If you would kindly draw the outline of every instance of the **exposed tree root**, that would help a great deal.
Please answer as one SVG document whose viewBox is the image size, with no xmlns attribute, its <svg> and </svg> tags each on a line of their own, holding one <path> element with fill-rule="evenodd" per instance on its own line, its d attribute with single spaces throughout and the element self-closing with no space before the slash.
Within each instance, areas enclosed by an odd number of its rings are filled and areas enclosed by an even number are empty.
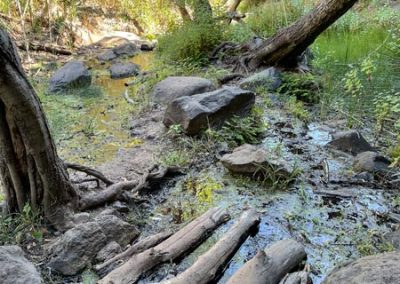
<svg viewBox="0 0 400 284">
<path fill-rule="evenodd" d="M 161 283 L 170 284 L 184 284 L 188 283 L 195 284 L 204 284 L 209 283 L 215 279 L 224 267 L 231 257 L 249 234 L 251 229 L 252 228 L 259 223 L 259 215 L 255 210 L 251 209 L 245 211 L 240 218 L 222 238 L 208 251 L 204 255 L 200 256 L 194 264 L 188 269 L 174 278 Z"/>
<path fill-rule="evenodd" d="M 94 267 L 96 271 L 104 272 L 104 270 L 111 271 L 117 267 L 113 267 L 118 261 L 122 261 L 127 259 L 134 255 L 142 252 L 157 245 L 172 235 L 172 232 L 166 231 L 167 232 L 162 232 L 158 234 L 150 236 L 144 239 L 139 241 L 133 245 L 123 252 L 117 255 L 103 263 Z M 113 269 L 108 269 L 111 267 Z"/>
<path fill-rule="evenodd" d="M 311 282 L 309 277 L 309 273 L 306 271 L 297 271 L 299 272 L 295 272 L 287 274 L 279 283 L 280 284 L 310 284 Z"/>
<path fill-rule="evenodd" d="M 65 163 L 65 167 L 68 169 L 72 169 L 78 171 L 83 172 L 100 180 L 106 184 L 108 186 L 113 184 L 115 183 L 106 177 L 99 171 L 89 167 L 81 165 L 70 163 Z"/>
<path fill-rule="evenodd" d="M 98 282 L 100 284 L 122 284 L 135 283 L 141 276 L 145 272 L 164 262 L 175 260 L 195 247 L 214 230 L 229 219 L 229 216 L 224 209 L 216 208 L 212 208 L 167 239 L 155 247 L 135 255 L 120 267 L 114 270 Z"/>
<path fill-rule="evenodd" d="M 228 280 L 227 284 L 266 284 L 264 283 L 273 284 L 278 284 L 284 276 L 295 268 L 306 258 L 306 254 L 302 245 L 292 239 L 288 239 L 277 242 L 263 251 L 258 252 L 256 256 L 249 261 L 243 266 Z"/>
</svg>

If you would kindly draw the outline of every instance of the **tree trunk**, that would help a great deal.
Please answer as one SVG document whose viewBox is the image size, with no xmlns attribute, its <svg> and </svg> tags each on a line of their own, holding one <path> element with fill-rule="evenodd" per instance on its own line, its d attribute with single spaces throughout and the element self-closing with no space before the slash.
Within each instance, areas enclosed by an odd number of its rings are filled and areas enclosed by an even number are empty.
<svg viewBox="0 0 400 284">
<path fill-rule="evenodd" d="M 228 12 L 228 16 L 231 15 L 231 16 L 236 13 L 236 11 L 242 0 L 233 0 L 229 3 Z M 227 22 L 228 26 L 232 21 L 232 17 L 228 17 Z"/>
<path fill-rule="evenodd" d="M 281 30 L 276 34 L 267 40 L 259 47 L 240 58 L 240 64 L 239 68 L 243 68 L 249 71 L 253 71 L 262 66 L 296 67 L 297 63 L 297 58 L 305 51 L 307 47 L 311 45 L 319 35 L 344 14 L 358 1 L 356 0 L 321 0 L 314 9 L 302 17 L 290 26 Z"/>
<path fill-rule="evenodd" d="M 307 257 L 303 246 L 294 240 L 290 239 L 277 242 L 263 251 L 258 252 L 257 255 L 250 260 L 243 266 L 228 280 L 227 284 L 278 284 L 284 276 L 298 266 Z"/>
<path fill-rule="evenodd" d="M 190 21 L 192 20 L 190 15 L 186 7 L 185 2 L 184 0 L 175 0 L 174 3 L 178 10 L 180 14 L 183 21 Z"/>
<path fill-rule="evenodd" d="M 25 205 L 30 204 L 31 208 L 37 212 L 42 213 L 48 221 L 59 229 L 63 229 L 69 216 L 70 209 L 77 207 L 77 195 L 62 162 L 58 157 L 55 146 L 51 137 L 46 119 L 39 101 L 22 68 L 16 49 L 9 36 L 4 30 L 0 29 L 0 64 L 2 68 L 0 75 L 0 180 L 6 196 L 8 212 L 22 212 Z"/>
</svg>

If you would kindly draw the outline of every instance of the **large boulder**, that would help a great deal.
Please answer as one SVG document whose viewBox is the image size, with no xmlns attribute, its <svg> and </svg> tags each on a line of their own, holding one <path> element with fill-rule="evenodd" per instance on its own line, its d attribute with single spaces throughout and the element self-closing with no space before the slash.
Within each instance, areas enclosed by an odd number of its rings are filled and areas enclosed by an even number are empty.
<svg viewBox="0 0 400 284">
<path fill-rule="evenodd" d="M 98 60 L 103 62 L 106 61 L 110 61 L 116 58 L 117 58 L 117 56 L 114 52 L 113 50 L 108 50 L 98 55 L 97 58 Z"/>
<path fill-rule="evenodd" d="M 106 236 L 108 241 L 115 241 L 121 245 L 121 246 L 125 246 L 131 243 L 132 240 L 138 237 L 140 233 L 136 227 L 122 220 L 114 215 L 100 215 L 95 218 L 95 220 L 100 226 L 103 232 Z"/>
<path fill-rule="evenodd" d="M 110 69 L 110 75 L 112 79 L 119 79 L 126 78 L 134 76 L 136 76 L 140 73 L 140 69 L 139 65 L 132 63 L 116 63 L 112 65 L 111 65 L 109 71 Z"/>
<path fill-rule="evenodd" d="M 392 252 L 390 253 L 380 254 L 364 257 L 354 261 L 345 263 L 335 268 L 327 277 L 322 284 L 340 284 L 344 283 L 359 284 L 391 284 L 400 283 L 400 252 Z"/>
<path fill-rule="evenodd" d="M 227 154 L 222 157 L 220 161 L 230 172 L 239 174 L 255 176 L 260 175 L 267 176 L 271 174 L 277 175 L 288 178 L 293 171 L 293 167 L 289 166 L 288 163 L 273 153 L 269 153 L 260 147 L 248 144 L 241 145 L 243 146 L 235 148 L 231 154 Z"/>
<path fill-rule="evenodd" d="M 139 51 L 138 47 L 135 44 L 131 43 L 127 43 L 123 44 L 113 48 L 112 50 L 116 56 L 126 56 L 131 57 L 137 54 Z"/>
<path fill-rule="evenodd" d="M 192 135 L 197 134 L 210 126 L 213 127 L 221 127 L 225 121 L 236 115 L 243 116 L 248 115 L 255 102 L 255 96 L 252 92 L 243 90 L 237 87 L 224 87 L 224 88 L 211 92 L 190 96 L 181 97 L 171 102 L 166 110 L 163 121 L 164 125 L 168 127 L 175 124 L 180 124 L 186 134 Z"/>
<path fill-rule="evenodd" d="M 351 153 L 352 155 L 356 155 L 362 152 L 371 151 L 375 150 L 373 148 L 364 138 L 358 131 L 351 130 L 351 131 L 338 132 L 332 135 L 333 136 L 333 140 L 327 144 L 328 146 L 341 151 Z"/>
<path fill-rule="evenodd" d="M 244 79 L 239 83 L 240 87 L 247 90 L 256 91 L 257 88 L 261 87 L 266 89 L 267 90 L 272 92 L 277 90 L 280 86 L 282 84 L 281 75 L 279 71 L 275 68 L 274 67 L 270 67 L 260 72 L 254 74 L 249 77 Z"/>
<path fill-rule="evenodd" d="M 153 98 L 155 102 L 167 104 L 180 97 L 186 96 L 190 96 L 216 90 L 213 84 L 210 80 L 198 77 L 169 77 L 156 84 L 153 90 Z"/>
<path fill-rule="evenodd" d="M 36 269 L 34 265 L 25 258 L 23 251 L 20 247 L 16 246 L 0 246 L 0 282 L 3 284 L 37 284 L 41 283 L 41 278 L 39 273 Z"/>
<path fill-rule="evenodd" d="M 75 275 L 87 266 L 96 255 L 101 248 L 107 243 L 107 238 L 98 223 L 94 222 L 80 224 L 64 233 L 52 246 L 50 250 L 50 255 L 51 255 L 48 266 L 55 271 L 64 275 Z"/>
<path fill-rule="evenodd" d="M 49 86 L 49 92 L 52 93 L 62 92 L 72 88 L 76 88 L 87 87 L 91 85 L 92 78 L 90 73 L 88 69 L 83 62 L 79 61 L 70 61 L 62 67 L 56 71 L 50 79 Z"/>
<path fill-rule="evenodd" d="M 357 172 L 383 173 L 389 171 L 390 160 L 389 160 L 383 156 L 375 152 L 369 151 L 365 152 L 363 152 L 357 155 L 354 160 L 353 165 L 353 170 Z"/>
</svg>

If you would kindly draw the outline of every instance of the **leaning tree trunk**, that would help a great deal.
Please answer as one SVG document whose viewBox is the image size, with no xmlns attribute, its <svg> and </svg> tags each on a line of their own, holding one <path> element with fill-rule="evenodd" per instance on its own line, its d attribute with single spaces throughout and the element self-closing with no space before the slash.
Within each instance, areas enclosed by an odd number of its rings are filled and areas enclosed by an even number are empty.
<svg viewBox="0 0 400 284">
<path fill-rule="evenodd" d="M 276 34 L 267 40 L 259 47 L 240 58 L 240 67 L 244 68 L 249 71 L 253 71 L 262 66 L 270 66 L 293 67 L 297 66 L 297 57 L 303 53 L 307 47 L 311 45 L 319 35 L 344 14 L 358 1 L 356 0 L 321 0 L 317 6 L 290 26 L 281 30 Z"/>
<path fill-rule="evenodd" d="M 46 119 L 35 91 L 28 81 L 21 64 L 15 46 L 6 32 L 0 28 L 0 64 L 1 68 L 0 75 L 0 181 L 6 197 L 8 212 L 21 212 L 26 204 L 30 204 L 31 208 L 39 213 L 43 213 L 46 219 L 59 229 L 63 228 L 70 209 L 76 207 L 77 195 L 73 186 L 70 182 L 66 171 L 62 162 L 58 156 L 48 126 Z"/>
</svg>

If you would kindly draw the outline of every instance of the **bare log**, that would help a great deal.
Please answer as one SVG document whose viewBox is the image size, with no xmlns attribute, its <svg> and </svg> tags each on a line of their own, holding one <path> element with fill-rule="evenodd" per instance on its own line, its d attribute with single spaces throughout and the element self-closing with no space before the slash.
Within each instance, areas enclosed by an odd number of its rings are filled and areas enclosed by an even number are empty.
<svg viewBox="0 0 400 284">
<path fill-rule="evenodd" d="M 260 222 L 259 215 L 255 210 L 251 209 L 245 211 L 240 218 L 224 236 L 207 252 L 198 258 L 196 262 L 188 269 L 176 277 L 161 283 L 170 284 L 184 284 L 188 283 L 195 284 L 204 284 L 209 283 L 215 279 L 221 271 L 238 248 L 247 237 L 251 229 Z"/>
<path fill-rule="evenodd" d="M 114 184 L 115 183 L 103 175 L 105 174 L 92 168 L 86 166 L 70 163 L 65 163 L 65 167 L 68 169 L 72 169 L 78 171 L 83 172 L 91 176 L 95 177 L 100 180 L 104 182 L 107 186 Z"/>
<path fill-rule="evenodd" d="M 258 252 L 256 256 L 249 261 L 243 266 L 228 280 L 227 284 L 278 284 L 284 276 L 295 268 L 307 257 L 303 246 L 299 243 L 291 239 L 287 239 L 278 242 L 263 251 Z"/>
<path fill-rule="evenodd" d="M 62 47 L 58 46 L 53 46 L 41 44 L 37 43 L 29 42 L 27 46 L 25 43 L 17 43 L 18 48 L 23 50 L 26 51 L 42 51 L 58 55 L 73 55 L 72 51 Z"/>
<path fill-rule="evenodd" d="M 297 271 L 299 272 L 294 272 L 286 275 L 279 283 L 280 284 L 307 284 L 311 283 L 310 280 L 309 275 L 307 271 Z"/>
<path fill-rule="evenodd" d="M 121 266 L 114 270 L 98 282 L 100 284 L 122 284 L 135 283 L 141 276 L 145 272 L 164 262 L 175 260 L 190 250 L 196 247 L 200 243 L 214 230 L 223 223 L 227 221 L 229 217 L 225 210 L 218 208 L 212 208 L 180 230 L 169 238 L 155 247 L 147 250 L 139 254 L 134 255 L 131 259 Z"/>
<path fill-rule="evenodd" d="M 157 245 L 172 235 L 172 232 L 166 231 L 167 232 L 162 232 L 158 234 L 150 236 L 139 241 L 135 244 L 133 245 L 123 252 L 117 255 L 103 263 L 95 266 L 95 270 L 98 271 L 102 270 L 120 260 L 123 260 L 128 258 L 134 255 L 142 252 Z"/>
</svg>

